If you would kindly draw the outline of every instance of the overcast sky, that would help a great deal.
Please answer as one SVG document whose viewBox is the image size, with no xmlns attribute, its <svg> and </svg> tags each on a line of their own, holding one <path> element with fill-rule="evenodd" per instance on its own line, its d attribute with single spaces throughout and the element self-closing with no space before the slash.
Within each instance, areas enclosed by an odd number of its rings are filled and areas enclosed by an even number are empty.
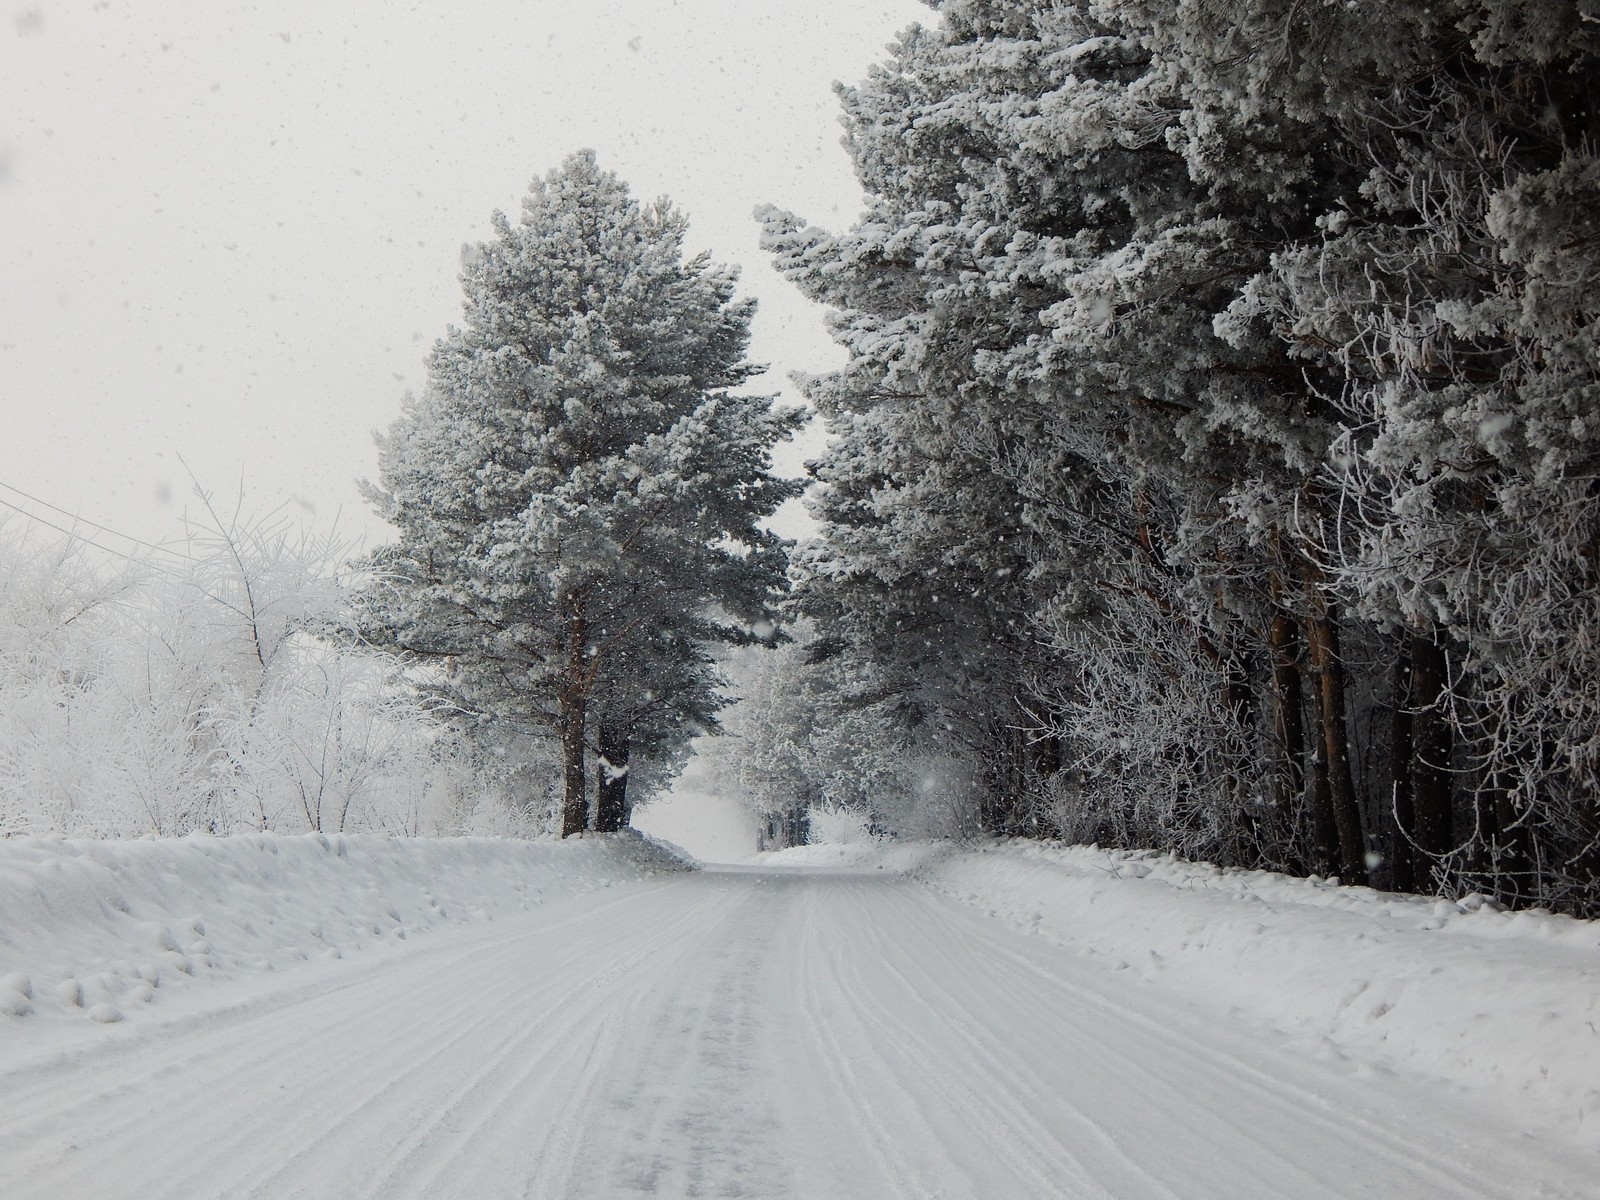
<svg viewBox="0 0 1600 1200">
<path fill-rule="evenodd" d="M 191 486 L 179 456 L 210 490 L 232 497 L 242 481 L 256 508 L 287 502 L 317 523 L 382 539 L 386 531 L 359 502 L 354 481 L 376 472 L 371 432 L 390 423 L 406 390 L 419 388 L 426 349 L 460 313 L 459 247 L 488 236 L 491 210 L 515 212 L 530 179 L 589 146 L 644 199 L 665 193 L 691 215 L 690 249 L 743 265 L 745 292 L 761 298 L 753 357 L 775 366 L 764 385 L 776 391 L 790 369 L 823 369 L 839 361 L 815 310 L 790 293 L 756 248 L 752 206 L 767 200 L 835 229 L 855 217 L 861 198 L 842 149 L 832 80 L 860 80 L 897 30 L 932 15 L 914 0 L 354 0 L 249 4 L 204 0 L 20 0 L 0 29 L 0 500 L 64 524 L 66 519 L 10 488 L 145 540 L 173 538 Z"/>
</svg>

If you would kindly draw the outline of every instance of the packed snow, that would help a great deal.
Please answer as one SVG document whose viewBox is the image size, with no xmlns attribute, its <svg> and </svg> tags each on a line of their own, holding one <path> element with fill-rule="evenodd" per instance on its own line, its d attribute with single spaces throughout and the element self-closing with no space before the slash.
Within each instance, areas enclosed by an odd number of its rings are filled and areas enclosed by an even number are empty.
<svg viewBox="0 0 1600 1200">
<path fill-rule="evenodd" d="M 868 841 L 801 848 L 702 870 L 664 845 L 630 833 L 557 842 L 257 836 L 115 843 L 23 838 L 0 843 L 0 1191 L 6 1196 L 535 1196 L 934 1197 L 1216 1200 L 1592 1196 L 1596 925 L 1538 914 L 1509 914 L 1093 849 L 1005 843 L 974 847 Z"/>
<path fill-rule="evenodd" d="M 529 910 L 555 899 L 688 868 L 684 857 L 636 835 L 589 837 L 565 844 L 475 838 L 435 839 L 313 834 L 107 841 L 46 837 L 0 840 L 0 1013 L 56 1021 L 82 1015 L 102 1023 L 116 1023 L 176 991 L 362 953 L 440 926 L 479 923 Z M 25 1028 L 0 1026 L 0 1052 L 27 1044 Z"/>
<path fill-rule="evenodd" d="M 1434 1078 L 1525 1131 L 1554 1130 L 1591 1146 L 1600 1146 L 1600 924 L 1539 910 L 1509 911 L 1479 895 L 1455 901 L 1389 893 L 1261 871 L 1228 870 L 1167 856 L 1015 839 L 974 848 L 871 840 L 804 846 L 759 856 L 761 863 L 891 868 L 1021 929 L 1208 1008 L 1288 1034 L 1295 1049 L 1315 1059 L 1356 1063 L 1364 1074 L 1404 1072 Z"/>
</svg>

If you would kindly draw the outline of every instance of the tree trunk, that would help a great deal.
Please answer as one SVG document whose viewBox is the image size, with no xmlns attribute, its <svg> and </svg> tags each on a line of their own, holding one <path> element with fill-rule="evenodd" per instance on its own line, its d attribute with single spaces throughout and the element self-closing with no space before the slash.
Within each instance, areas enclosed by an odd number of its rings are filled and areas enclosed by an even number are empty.
<svg viewBox="0 0 1600 1200">
<path fill-rule="evenodd" d="M 561 831 L 562 838 L 583 832 L 588 826 L 588 798 L 586 786 L 586 733 L 589 684 L 589 670 L 586 622 L 581 614 L 568 619 L 568 664 L 560 695 L 560 703 L 564 786 Z"/>
<path fill-rule="evenodd" d="M 803 804 L 798 803 L 790 807 L 785 816 L 785 841 L 787 846 L 799 846 L 808 844 L 810 828 L 809 807 Z"/>
<path fill-rule="evenodd" d="M 599 767 L 594 826 L 595 832 L 616 832 L 626 824 L 628 814 L 626 797 L 631 739 L 629 731 L 624 726 L 602 719 L 598 731 Z"/>
<path fill-rule="evenodd" d="M 1414 817 L 1413 839 L 1419 849 L 1414 873 L 1416 886 L 1426 887 L 1432 873 L 1432 855 L 1442 855 L 1452 848 L 1452 791 L 1450 771 L 1452 752 L 1452 732 L 1442 706 L 1449 679 L 1444 649 L 1431 636 L 1417 635 L 1411 639 L 1411 686 L 1409 699 L 1414 731 L 1412 764 Z"/>
<path fill-rule="evenodd" d="M 1338 630 L 1314 581 L 1310 583 L 1311 613 L 1306 623 L 1308 653 L 1318 681 L 1318 719 L 1328 806 L 1337 834 L 1339 875 L 1345 884 L 1365 884 L 1367 876 L 1364 837 L 1350 769 L 1344 698 L 1344 668 L 1340 654 Z"/>
<path fill-rule="evenodd" d="M 1015 787 L 1020 769 L 1018 741 L 1014 730 L 997 718 L 991 718 L 989 725 L 990 744 L 978 815 L 980 827 L 985 834 L 998 837 L 1014 832 L 1013 826 L 1018 806 Z"/>
<path fill-rule="evenodd" d="M 1308 794 L 1306 782 L 1307 743 L 1303 710 L 1302 664 L 1298 652 L 1300 633 L 1297 621 L 1285 612 L 1275 613 L 1268 633 L 1272 658 L 1274 730 L 1284 762 L 1277 783 L 1277 798 L 1284 813 L 1293 815 L 1303 802 L 1309 805 L 1312 828 L 1312 871 L 1331 873 L 1337 834 L 1328 800 L 1326 773 L 1318 755 L 1311 760 L 1312 784 Z"/>
<path fill-rule="evenodd" d="M 1410 640 L 1405 638 L 1397 647 L 1392 689 L 1391 714 L 1391 814 L 1394 825 L 1390 841 L 1390 886 L 1393 891 L 1408 892 L 1415 890 L 1417 874 L 1411 839 L 1416 838 L 1414 754 L 1413 673 L 1413 657 Z"/>
</svg>

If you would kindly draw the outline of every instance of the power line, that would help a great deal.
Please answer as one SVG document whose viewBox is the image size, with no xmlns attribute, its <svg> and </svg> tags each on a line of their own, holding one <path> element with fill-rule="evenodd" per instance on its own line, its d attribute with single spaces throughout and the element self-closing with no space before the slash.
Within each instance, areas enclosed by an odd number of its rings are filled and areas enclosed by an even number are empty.
<svg viewBox="0 0 1600 1200">
<path fill-rule="evenodd" d="M 182 561 L 189 562 L 190 558 L 163 545 L 152 543 L 123 533 L 44 500 L 12 485 L 0 481 L 0 487 L 54 512 L 70 518 L 75 522 L 86 525 L 136 545 L 170 555 Z M 70 536 L 82 537 L 40 518 L 33 518 Z M 15 505 L 0 501 L 8 507 L 29 516 L 35 516 Z"/>
<path fill-rule="evenodd" d="M 122 559 L 136 565 L 149 566 L 159 570 L 169 570 L 168 566 L 164 564 L 152 563 L 129 554 L 106 546 L 72 529 L 59 525 L 0 497 L 0 505 L 85 545 Z M 140 545 L 152 545 L 136 539 L 128 539 Z M 109 534 L 116 531 L 103 530 Z M 181 561 L 192 561 L 185 558 Z M 85 522 L 91 525 L 95 523 Z"/>
</svg>

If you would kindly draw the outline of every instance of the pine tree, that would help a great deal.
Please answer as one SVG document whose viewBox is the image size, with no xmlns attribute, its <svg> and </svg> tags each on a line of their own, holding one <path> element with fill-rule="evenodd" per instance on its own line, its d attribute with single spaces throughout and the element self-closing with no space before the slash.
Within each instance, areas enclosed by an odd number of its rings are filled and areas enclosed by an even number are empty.
<svg viewBox="0 0 1600 1200">
<path fill-rule="evenodd" d="M 1209 382 L 1226 350 L 1211 325 L 1230 279 L 1243 279 L 1233 229 L 1174 147 L 1180 113 L 1171 74 L 1143 45 L 1149 30 L 1118 22 L 1097 6 L 950 0 L 938 29 L 911 31 L 863 85 L 841 89 L 849 145 L 873 207 L 855 227 L 835 237 L 769 209 L 765 240 L 789 279 L 838 311 L 835 335 L 852 352 L 851 366 L 811 387 L 837 438 L 831 458 L 820 470 L 827 545 L 813 554 L 805 593 L 856 619 L 853 639 L 895 674 L 926 685 L 938 679 L 936 724 L 969 745 L 989 780 L 984 823 L 993 830 L 1049 831 L 1039 792 L 1060 772 L 1061 705 L 1082 703 L 1057 681 L 1083 674 L 1082 654 L 1120 654 L 1119 611 L 1143 605 L 1137 622 L 1174 625 L 1223 692 L 1230 666 L 1203 625 L 1217 601 L 1199 588 L 1185 595 L 1179 536 L 1205 527 L 1184 517 L 1216 508 L 1214 476 L 1229 450 L 1227 427 L 1207 439 Z M 1184 753 L 1181 728 L 1169 725 L 1151 760 Z M 1108 747 L 1081 738 L 1071 757 L 1104 763 Z M 1189 725 L 1205 727 L 1217 707 L 1205 700 Z M 1103 637 L 1054 636 L 1065 622 Z M 1129 734 L 1101 721 L 1113 744 Z M 852 628 L 828 611 L 828 628 Z"/>
<path fill-rule="evenodd" d="M 562 835 L 589 828 L 588 761 L 600 728 L 607 762 L 620 767 L 634 742 L 705 724 L 716 704 L 702 649 L 708 642 L 749 642 L 771 625 L 773 604 L 784 588 L 786 545 L 760 524 L 800 486 L 771 474 L 770 450 L 799 426 L 800 414 L 736 389 L 761 370 L 744 359 L 755 302 L 734 300 L 735 271 L 682 255 L 686 219 L 665 200 L 643 206 L 586 151 L 532 185 L 517 225 L 497 212 L 493 240 L 463 251 L 464 327 L 450 329 L 431 352 L 427 387 L 380 442 L 380 486 L 370 491 L 400 539 L 373 555 L 364 607 L 379 638 L 418 658 L 437 661 L 440 685 L 462 709 L 541 730 L 560 741 L 563 766 Z"/>
<path fill-rule="evenodd" d="M 938 26 L 908 31 L 863 85 L 838 89 L 868 212 L 839 235 L 767 209 L 764 240 L 785 276 L 829 307 L 849 365 L 809 387 L 835 438 L 817 473 L 824 538 L 801 562 L 805 610 L 947 733 L 961 728 L 973 757 L 989 761 L 990 827 L 1063 833 L 1404 886 L 1444 885 L 1591 906 L 1600 890 L 1595 552 L 1600 518 L 1596 421 L 1597 28 L 1587 0 L 1393 0 L 1313 9 L 1287 1 L 940 0 Z"/>
</svg>

